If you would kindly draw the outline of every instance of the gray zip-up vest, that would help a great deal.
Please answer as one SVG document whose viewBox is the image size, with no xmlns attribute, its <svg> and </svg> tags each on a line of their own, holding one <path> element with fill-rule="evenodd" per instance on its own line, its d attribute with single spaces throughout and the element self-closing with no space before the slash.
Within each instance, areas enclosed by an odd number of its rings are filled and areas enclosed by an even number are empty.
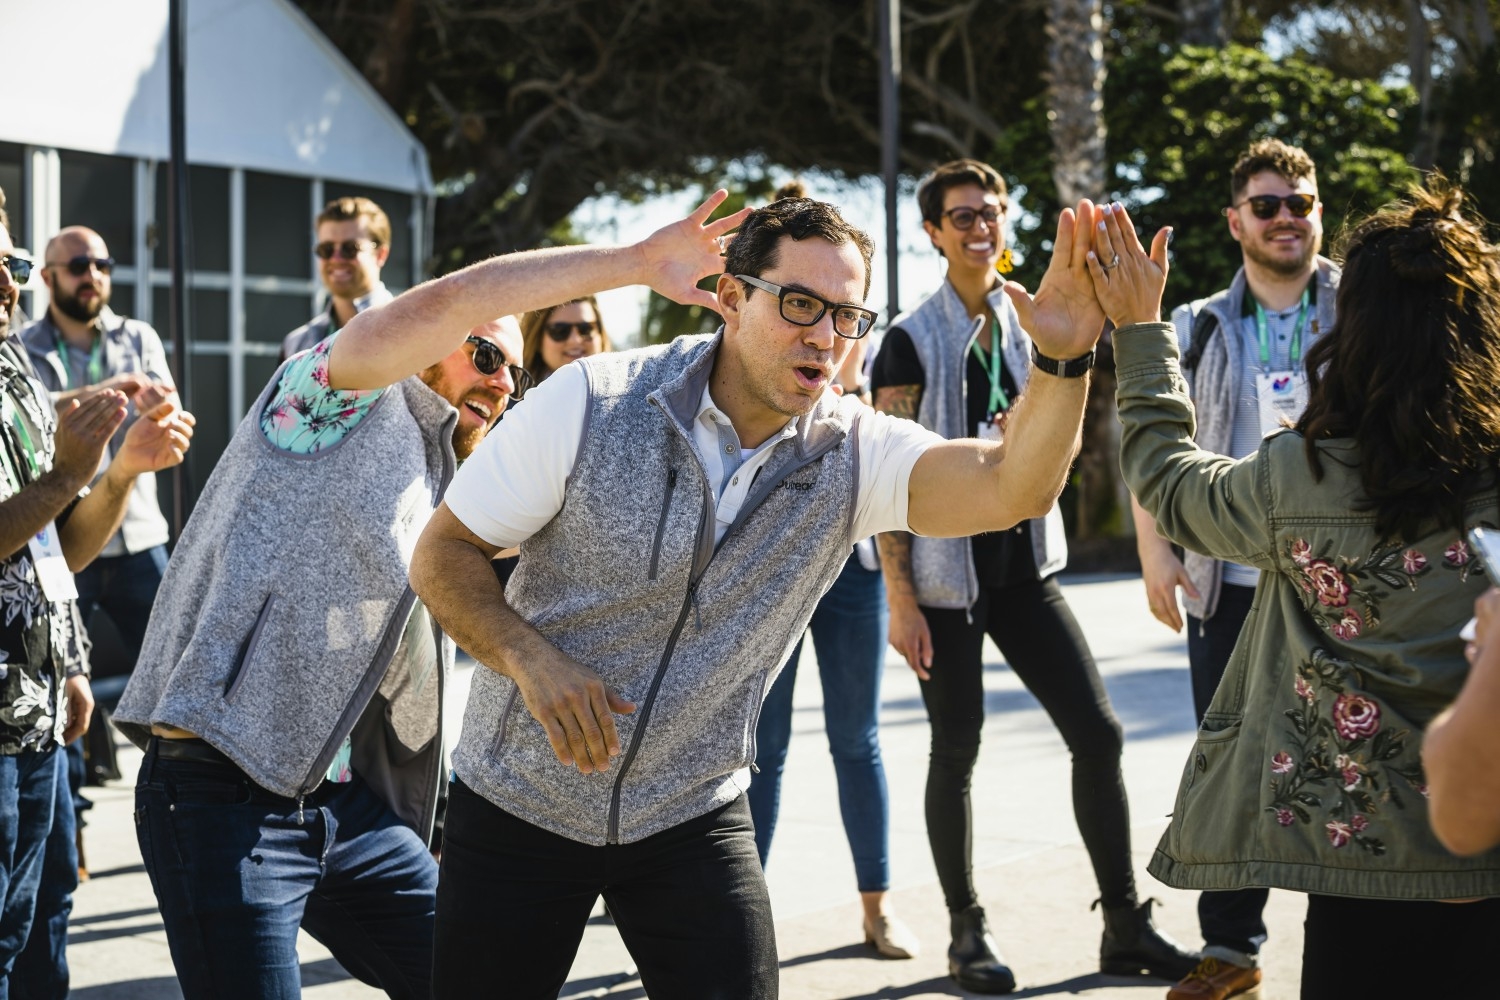
<svg viewBox="0 0 1500 1000">
<path fill-rule="evenodd" d="M 985 318 L 971 318 L 952 284 L 945 280 L 939 289 L 912 310 L 895 318 L 890 325 L 908 332 L 923 368 L 924 385 L 916 421 L 948 439 L 972 437 L 976 428 L 966 426 L 967 401 L 966 354 L 983 329 Z M 919 604 L 935 608 L 968 609 L 978 600 L 979 588 L 969 537 L 937 538 L 912 536 L 912 576 Z M 1029 376 L 1031 340 L 1022 329 L 1011 300 L 997 287 L 986 297 L 1000 325 L 1002 355 L 1019 391 L 1023 393 Z M 1055 505 L 1045 517 L 1028 521 L 1032 547 L 1039 578 L 1045 578 L 1066 566 L 1067 548 L 1061 516 Z"/>
<path fill-rule="evenodd" d="M 152 722 L 187 729 L 225 753 L 258 784 L 283 796 L 299 797 L 318 786 L 341 743 L 356 728 L 353 767 L 419 834 L 429 834 L 442 775 L 441 704 L 444 677 L 452 665 L 453 649 L 417 604 L 406 579 L 412 550 L 456 468 L 450 436 L 458 413 L 415 376 L 391 386 L 342 440 L 316 454 L 294 454 L 275 448 L 260 430 L 260 415 L 281 382 L 280 370 L 246 416 L 211 476 L 170 561 L 152 612 L 137 665 L 114 719 L 137 746 L 147 745 Z M 432 637 L 438 676 L 397 676 L 415 658 L 397 654 Z"/>
<path fill-rule="evenodd" d="M 1227 289 L 1210 296 L 1176 308 L 1171 315 L 1184 358 L 1191 350 L 1201 359 L 1191 370 L 1184 370 L 1192 393 L 1196 422 L 1195 440 L 1205 451 L 1231 456 L 1234 427 L 1244 372 L 1238 333 L 1248 284 L 1242 266 Z M 1211 617 L 1217 608 L 1223 574 L 1223 562 L 1195 552 L 1184 552 L 1184 567 L 1201 597 L 1194 599 L 1183 591 L 1182 598 L 1186 612 L 1202 621 Z M 1335 318 L 1336 292 L 1340 271 L 1331 261 L 1320 257 L 1317 266 L 1317 292 L 1316 317 L 1304 346 L 1310 346 L 1321 333 L 1331 329 Z M 1200 347 L 1191 344 L 1195 324 L 1205 339 Z M 1213 319 L 1198 319 L 1206 311 Z"/>
<path fill-rule="evenodd" d="M 607 772 L 585 775 L 559 764 L 541 725 L 531 716 L 512 681 L 488 669 L 477 669 L 453 766 L 464 782 L 496 806 L 542 829 L 591 845 L 634 842 L 726 805 L 747 787 L 761 702 L 823 593 L 833 584 L 849 554 L 858 478 L 855 430 L 863 404 L 825 393 L 790 438 L 778 442 L 723 540 L 715 546 L 713 492 L 690 432 L 719 340 L 695 335 L 665 346 L 583 359 L 588 386 L 587 416 L 562 508 L 554 519 L 520 546 L 520 562 L 505 592 L 510 605 L 553 645 L 598 672 L 609 686 L 638 706 L 633 714 L 615 716 L 623 751 Z"/>
</svg>

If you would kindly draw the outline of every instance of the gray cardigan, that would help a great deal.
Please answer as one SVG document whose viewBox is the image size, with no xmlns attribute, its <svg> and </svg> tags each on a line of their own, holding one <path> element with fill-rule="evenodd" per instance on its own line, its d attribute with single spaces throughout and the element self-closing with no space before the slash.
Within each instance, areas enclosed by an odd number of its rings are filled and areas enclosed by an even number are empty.
<svg viewBox="0 0 1500 1000">
<path fill-rule="evenodd" d="M 984 318 L 971 318 L 953 286 L 946 279 L 939 289 L 912 310 L 895 318 L 891 324 L 908 332 L 923 367 L 924 387 L 917 415 L 918 423 L 949 439 L 973 436 L 973 429 L 966 427 L 966 353 L 983 328 Z M 978 599 L 979 589 L 970 538 L 935 538 L 912 536 L 912 572 L 919 605 L 966 610 Z M 1000 325 L 1002 354 L 1020 392 L 1024 392 L 1031 368 L 1031 340 L 1022 329 L 1013 304 L 998 286 L 987 297 Z M 1066 540 L 1061 516 L 1055 504 L 1045 517 L 1027 521 L 1039 578 L 1045 578 L 1066 566 Z"/>
<path fill-rule="evenodd" d="M 858 477 L 855 431 L 863 403 L 825 393 L 794 435 L 776 443 L 730 529 L 716 545 L 712 487 L 693 443 L 691 428 L 719 339 L 681 336 L 670 345 L 583 359 L 588 387 L 587 415 L 580 441 L 555 444 L 579 449 L 562 508 L 552 521 L 520 546 L 520 562 L 505 592 L 514 609 L 557 648 L 597 671 L 610 687 L 638 705 L 634 713 L 615 717 L 624 753 L 606 772 L 586 775 L 558 763 L 543 728 L 528 712 L 513 681 L 491 670 L 477 669 L 453 766 L 460 778 L 488 801 L 533 825 L 584 844 L 632 843 L 730 803 L 747 787 L 761 702 L 824 592 L 833 584 L 849 554 Z"/>
<path fill-rule="evenodd" d="M 278 371 L 241 424 L 203 491 L 164 576 L 135 669 L 114 718 L 130 740 L 144 748 L 154 722 L 194 732 L 231 758 L 255 783 L 282 796 L 301 797 L 318 785 L 345 737 L 354 733 L 354 769 L 421 835 L 429 834 L 443 771 L 440 710 L 444 677 L 453 661 L 452 645 L 436 629 L 407 584 L 410 554 L 456 468 L 451 439 L 457 411 L 415 376 L 389 387 L 355 427 L 335 445 L 313 454 L 293 454 L 274 447 L 260 429 L 260 415 L 281 382 Z"/>
</svg>

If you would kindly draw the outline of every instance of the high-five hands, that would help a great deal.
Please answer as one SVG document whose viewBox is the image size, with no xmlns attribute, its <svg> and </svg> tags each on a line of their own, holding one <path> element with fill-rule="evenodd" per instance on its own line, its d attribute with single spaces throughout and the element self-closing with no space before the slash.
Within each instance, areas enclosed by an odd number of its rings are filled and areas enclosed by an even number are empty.
<svg viewBox="0 0 1500 1000">
<path fill-rule="evenodd" d="M 647 276 L 646 282 L 653 290 L 681 304 L 703 306 L 718 312 L 718 301 L 713 293 L 697 287 L 697 282 L 705 277 L 721 273 L 724 269 L 723 240 L 746 219 L 752 210 L 748 207 L 711 223 L 706 222 L 710 215 L 728 196 L 728 191 L 721 189 L 712 194 L 687 217 L 660 229 L 636 246 L 644 258 Z"/>
<path fill-rule="evenodd" d="M 1086 198 L 1074 209 L 1063 209 L 1059 216 L 1052 258 L 1034 296 L 1017 282 L 1006 282 L 1004 290 L 1016 307 L 1021 324 L 1043 355 L 1061 360 L 1078 357 L 1093 349 L 1104 328 L 1105 316 L 1089 273 L 1088 260 L 1091 245 L 1090 230 L 1098 210 Z"/>
<path fill-rule="evenodd" d="M 1098 207 L 1095 213 L 1092 240 L 1093 248 L 1087 253 L 1087 264 L 1097 302 L 1116 327 L 1123 327 L 1136 323 L 1160 321 L 1162 298 L 1169 268 L 1167 252 L 1171 229 L 1165 226 L 1155 234 L 1149 254 L 1142 245 L 1123 205 L 1117 203 Z"/>
</svg>

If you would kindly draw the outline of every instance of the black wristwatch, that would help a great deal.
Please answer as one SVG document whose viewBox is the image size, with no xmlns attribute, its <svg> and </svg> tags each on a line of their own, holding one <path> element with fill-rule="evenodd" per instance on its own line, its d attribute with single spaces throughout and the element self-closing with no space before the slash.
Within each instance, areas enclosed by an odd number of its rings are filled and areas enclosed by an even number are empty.
<svg viewBox="0 0 1500 1000">
<path fill-rule="evenodd" d="M 1041 354 L 1033 343 L 1032 359 L 1037 368 L 1055 377 L 1068 378 L 1078 378 L 1088 373 L 1094 365 L 1095 351 L 1091 350 L 1084 355 L 1064 361 L 1058 360 Z"/>
</svg>

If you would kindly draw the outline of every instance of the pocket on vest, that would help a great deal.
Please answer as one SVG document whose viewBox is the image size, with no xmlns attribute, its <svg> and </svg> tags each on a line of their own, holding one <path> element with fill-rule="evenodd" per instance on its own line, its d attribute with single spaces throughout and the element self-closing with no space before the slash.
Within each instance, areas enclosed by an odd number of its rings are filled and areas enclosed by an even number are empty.
<svg viewBox="0 0 1500 1000">
<path fill-rule="evenodd" d="M 271 620 L 280 602 L 279 596 L 272 592 L 266 598 L 257 616 L 253 629 L 243 644 L 241 652 L 226 682 L 223 696 L 226 701 L 233 701 L 243 684 L 255 662 L 255 656 L 266 627 Z"/>
</svg>

